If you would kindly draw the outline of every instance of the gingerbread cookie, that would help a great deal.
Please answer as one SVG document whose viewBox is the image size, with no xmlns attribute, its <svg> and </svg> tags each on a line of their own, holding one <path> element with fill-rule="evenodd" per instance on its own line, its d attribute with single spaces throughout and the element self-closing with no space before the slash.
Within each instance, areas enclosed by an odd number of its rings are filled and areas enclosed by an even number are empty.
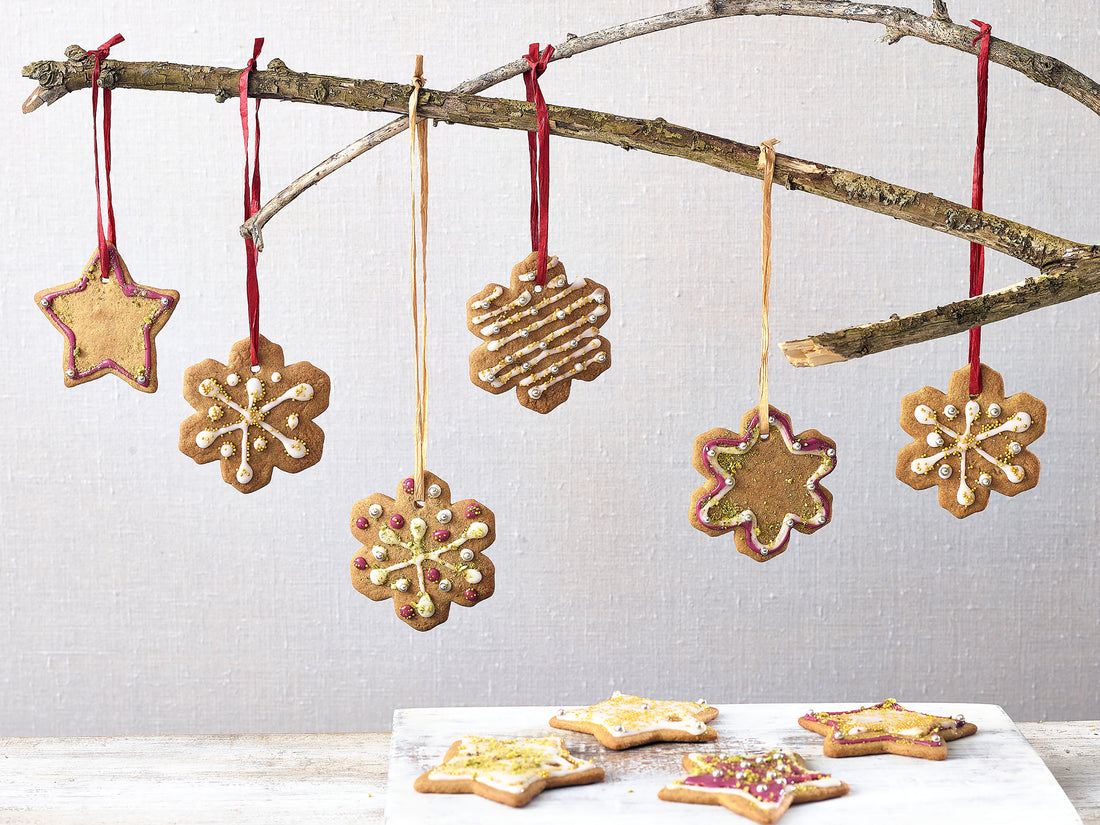
<svg viewBox="0 0 1100 825">
<path fill-rule="evenodd" d="M 615 691 L 611 697 L 595 705 L 571 710 L 561 710 L 548 723 L 554 728 L 592 734 L 604 747 L 620 750 L 656 742 L 702 742 L 717 739 L 717 733 L 705 723 L 718 716 L 718 710 L 702 700 L 695 702 L 663 701 L 628 695 Z"/>
<path fill-rule="evenodd" d="M 938 485 L 940 506 L 959 518 L 981 511 L 987 506 L 991 490 L 1010 497 L 1033 487 L 1039 482 L 1040 461 L 1026 447 L 1044 433 L 1047 407 L 1041 401 L 1022 391 L 1006 399 L 1002 375 L 981 364 L 982 392 L 974 398 L 969 395 L 970 365 L 953 372 L 947 394 L 928 386 L 903 398 L 900 421 L 902 429 L 915 440 L 898 452 L 896 477 L 916 490 Z"/>
<path fill-rule="evenodd" d="M 961 714 L 953 718 L 932 715 L 906 709 L 892 698 L 879 704 L 849 711 L 833 712 L 809 712 L 798 720 L 801 727 L 827 736 L 823 748 L 826 757 L 842 757 L 889 753 L 935 760 L 947 758 L 946 742 L 973 734 L 978 730 L 974 724 L 965 722 Z"/>
<path fill-rule="evenodd" d="M 591 762 L 577 759 L 570 754 L 558 736 L 504 740 L 488 737 L 468 736 L 452 744 L 441 763 L 414 780 L 414 790 L 423 793 L 472 793 L 490 800 L 514 807 L 524 806 L 545 789 L 598 782 L 604 780 L 604 771 Z"/>
<path fill-rule="evenodd" d="M 742 434 L 718 427 L 699 435 L 694 441 L 693 466 L 709 481 L 694 491 L 691 498 L 690 521 L 693 527 L 714 537 L 734 530 L 736 550 L 761 562 L 773 558 L 786 549 L 792 529 L 809 535 L 829 522 L 832 512 L 832 494 L 818 483 L 836 467 L 835 443 L 815 430 L 807 430 L 794 436 L 789 416 L 770 406 L 770 431 L 766 438 L 761 435 L 757 408 L 744 413 L 741 424 Z"/>
<path fill-rule="evenodd" d="M 144 392 L 154 392 L 157 388 L 155 337 L 168 320 L 179 301 L 179 293 L 173 290 L 157 289 L 135 284 L 123 260 L 113 244 L 108 244 L 109 274 L 105 277 L 101 271 L 100 253 L 98 248 L 86 265 L 78 281 L 38 292 L 34 301 L 66 340 L 63 356 L 64 385 L 70 387 L 111 374 L 116 375 L 134 388 Z"/>
<path fill-rule="evenodd" d="M 396 615 L 416 630 L 426 631 L 447 620 L 452 601 L 466 608 L 489 598 L 494 592 L 494 565 L 483 553 L 495 540 L 495 522 L 493 512 L 472 498 L 452 504 L 448 484 L 433 473 L 424 472 L 425 500 L 416 502 L 414 480 L 408 477 L 399 484 L 396 500 L 378 492 L 356 503 L 351 510 L 351 533 L 363 544 L 350 561 L 353 587 L 374 601 L 392 599 Z"/>
<path fill-rule="evenodd" d="M 320 461 L 325 434 L 313 420 L 328 407 L 330 384 L 327 374 L 306 361 L 285 365 L 282 348 L 260 335 L 258 344 L 259 368 L 252 369 L 249 338 L 235 343 L 227 365 L 209 358 L 185 370 L 183 396 L 197 412 L 181 423 L 179 449 L 199 464 L 220 460 L 223 480 L 247 494 L 268 485 L 275 467 L 294 474 Z"/>
<path fill-rule="evenodd" d="M 778 821 L 792 804 L 817 801 L 845 795 L 849 790 L 847 784 L 827 774 L 809 771 L 800 755 L 787 750 L 773 750 L 763 754 L 718 755 L 695 753 L 684 755 L 682 762 L 688 777 L 665 786 L 658 793 L 658 798 L 667 801 L 719 805 L 759 823 L 769 824 Z"/>
<path fill-rule="evenodd" d="M 485 341 L 470 354 L 470 376 L 474 384 L 494 394 L 515 388 L 521 405 L 540 413 L 549 412 L 568 398 L 573 378 L 590 382 L 610 366 L 610 343 L 600 335 L 600 328 L 609 318 L 610 304 L 607 288 L 584 278 L 569 284 L 563 264 L 555 257 L 549 259 L 545 287 L 535 284 L 538 253 L 534 252 L 512 269 L 510 287 L 490 284 L 469 300 L 467 321 L 469 329 Z"/>
</svg>

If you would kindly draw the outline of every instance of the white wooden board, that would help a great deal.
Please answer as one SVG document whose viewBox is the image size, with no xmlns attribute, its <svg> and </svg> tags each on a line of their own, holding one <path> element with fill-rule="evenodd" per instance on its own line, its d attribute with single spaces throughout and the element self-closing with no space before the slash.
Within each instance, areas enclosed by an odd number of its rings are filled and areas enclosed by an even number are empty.
<svg viewBox="0 0 1100 825">
<path fill-rule="evenodd" d="M 758 751 L 785 746 L 802 754 L 812 769 L 831 773 L 851 785 L 850 794 L 838 799 L 793 806 L 781 820 L 784 825 L 858 825 L 865 823 L 968 825 L 995 822 L 999 825 L 1078 825 L 1082 821 L 1050 772 L 1004 711 L 996 705 L 905 703 L 909 708 L 939 715 L 963 714 L 980 729 L 976 735 L 948 743 L 948 758 L 941 762 L 890 755 L 832 759 L 822 756 L 822 737 L 798 727 L 796 720 L 812 706 L 795 704 L 719 705 L 720 715 L 711 724 L 719 733 L 718 741 L 699 745 L 661 744 L 619 752 L 604 749 L 590 736 L 551 729 L 546 723 L 559 707 L 449 708 L 399 709 L 394 715 L 385 821 L 391 825 L 445 822 L 449 825 L 495 825 L 503 822 L 530 825 L 595 822 L 664 825 L 668 822 L 731 825 L 748 821 L 720 807 L 663 802 L 655 794 L 667 781 L 682 777 L 680 757 L 689 751 L 724 752 Z M 439 762 L 450 743 L 468 734 L 504 737 L 541 736 L 559 734 L 573 753 L 605 767 L 606 779 L 601 783 L 545 791 L 524 808 L 514 809 L 471 795 L 418 794 L 411 786 L 415 777 Z M 848 710 L 868 702 L 812 705 L 814 710 Z"/>
</svg>

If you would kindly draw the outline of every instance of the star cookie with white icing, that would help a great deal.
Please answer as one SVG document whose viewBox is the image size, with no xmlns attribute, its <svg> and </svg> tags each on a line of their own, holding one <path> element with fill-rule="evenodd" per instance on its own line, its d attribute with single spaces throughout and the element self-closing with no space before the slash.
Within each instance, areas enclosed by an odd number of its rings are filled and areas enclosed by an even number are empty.
<svg viewBox="0 0 1100 825">
<path fill-rule="evenodd" d="M 692 753 L 684 756 L 682 762 L 687 778 L 668 784 L 658 792 L 658 798 L 667 801 L 719 805 L 764 825 L 777 822 L 792 804 L 817 801 L 845 795 L 850 790 L 847 784 L 827 774 L 808 770 L 802 757 L 796 753 L 779 749 L 760 754 L 739 754 L 727 755 Z"/>
<path fill-rule="evenodd" d="M 107 276 L 103 274 L 98 248 L 89 261 L 77 281 L 38 292 L 35 296 L 36 304 L 66 341 L 63 357 L 63 376 L 65 385 L 69 388 L 113 373 L 137 390 L 154 393 L 157 388 L 155 337 L 166 323 L 179 302 L 179 293 L 173 290 L 153 288 L 134 283 L 125 263 L 113 244 L 108 244 L 109 265 Z"/>
<path fill-rule="evenodd" d="M 484 552 L 495 540 L 495 514 L 482 504 L 472 499 L 452 503 L 448 484 L 430 471 L 424 473 L 424 500 L 416 500 L 414 479 L 408 477 L 399 484 L 396 499 L 377 493 L 359 501 L 351 508 L 351 533 L 362 544 L 351 560 L 351 575 L 354 588 L 375 602 L 391 599 L 397 616 L 413 628 L 424 632 L 447 620 L 452 602 L 468 608 L 493 596 L 495 567 Z"/>
<path fill-rule="evenodd" d="M 842 757 L 889 753 L 935 760 L 945 759 L 947 755 L 946 742 L 977 733 L 976 725 L 966 722 L 962 715 L 947 717 L 933 715 L 907 709 L 893 699 L 888 699 L 882 703 L 853 710 L 836 712 L 809 712 L 798 719 L 799 726 L 826 736 L 823 747 L 824 755 L 828 757 Z"/>
<path fill-rule="evenodd" d="M 572 379 L 591 381 L 610 366 L 610 344 L 599 332 L 609 316 L 610 302 L 607 287 L 585 278 L 569 284 L 564 267 L 556 256 L 549 259 L 544 287 L 535 283 L 538 253 L 534 252 L 512 269 L 510 287 L 490 284 L 469 299 L 467 321 L 470 330 L 485 341 L 470 354 L 470 377 L 474 384 L 496 395 L 514 388 L 521 405 L 540 413 L 549 412 L 568 398 Z"/>
<path fill-rule="evenodd" d="M 220 461 L 223 480 L 246 494 L 268 485 L 275 467 L 293 474 L 316 464 L 322 456 L 324 433 L 313 419 L 325 411 L 329 402 L 330 383 L 327 374 L 306 361 L 285 365 L 282 347 L 260 336 L 258 350 L 259 367 L 252 368 L 249 338 L 233 344 L 227 365 L 209 358 L 185 370 L 183 396 L 197 412 L 181 423 L 179 449 L 199 464 Z"/>
<path fill-rule="evenodd" d="M 832 513 L 832 495 L 819 481 L 836 467 L 836 444 L 816 430 L 806 430 L 794 436 L 789 416 L 769 406 L 769 432 L 765 436 L 761 431 L 758 410 L 754 408 L 743 415 L 740 434 L 724 428 L 715 428 L 696 437 L 693 449 L 693 467 L 709 480 L 692 493 L 689 519 L 693 527 L 712 536 L 733 532 L 736 550 L 758 561 L 767 561 L 786 550 L 793 529 L 805 534 L 814 533 L 830 521 Z"/>
<path fill-rule="evenodd" d="M 442 763 L 421 775 L 414 782 L 414 790 L 423 793 L 472 793 L 487 799 L 514 807 L 524 806 L 544 789 L 593 783 L 604 780 L 604 771 L 592 762 L 577 759 L 570 754 L 559 737 L 504 739 L 468 735 L 450 746 Z"/>
<path fill-rule="evenodd" d="M 554 728 L 591 734 L 604 746 L 610 749 L 620 750 L 656 742 L 702 742 L 717 739 L 717 732 L 706 724 L 718 716 L 718 710 L 702 700 L 691 702 L 657 700 L 623 694 L 616 690 L 610 698 L 591 706 L 568 710 L 562 709 L 548 723 Z"/>
<path fill-rule="evenodd" d="M 1034 487 L 1039 479 L 1040 461 L 1027 447 L 1044 433 L 1046 419 L 1046 404 L 1022 391 L 1006 399 L 1002 376 L 982 363 L 981 368 L 982 393 L 972 398 L 969 394 L 970 366 L 966 366 L 952 373 L 947 394 L 928 386 L 903 398 L 900 421 L 901 428 L 915 440 L 898 452 L 896 477 L 916 490 L 939 486 L 939 505 L 960 519 L 986 508 L 992 490 L 1010 497 Z"/>
</svg>

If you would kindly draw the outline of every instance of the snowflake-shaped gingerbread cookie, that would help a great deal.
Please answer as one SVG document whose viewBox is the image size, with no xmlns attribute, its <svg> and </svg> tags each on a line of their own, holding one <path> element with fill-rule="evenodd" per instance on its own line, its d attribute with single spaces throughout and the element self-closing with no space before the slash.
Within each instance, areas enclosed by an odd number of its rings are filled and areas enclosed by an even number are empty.
<svg viewBox="0 0 1100 825">
<path fill-rule="evenodd" d="M 610 302 L 607 288 L 591 280 L 582 278 L 570 284 L 563 265 L 555 256 L 549 259 L 545 287 L 535 284 L 538 254 L 534 252 L 512 269 L 510 287 L 490 284 L 468 300 L 468 328 L 484 341 L 470 354 L 470 376 L 474 384 L 494 394 L 516 388 L 517 398 L 523 406 L 541 413 L 549 412 L 568 398 L 573 378 L 590 382 L 610 366 L 610 344 L 600 333 L 600 328 L 609 318 Z"/>
<path fill-rule="evenodd" d="M 322 456 L 324 433 L 313 420 L 328 407 L 330 384 L 327 374 L 306 361 L 285 365 L 282 347 L 259 336 L 259 368 L 252 369 L 249 338 L 238 342 L 232 346 L 228 365 L 209 358 L 185 370 L 183 396 L 197 411 L 180 425 L 180 450 L 200 464 L 220 460 L 223 479 L 245 494 L 268 485 L 275 467 L 287 472 L 298 472 L 316 464 Z"/>
<path fill-rule="evenodd" d="M 769 406 L 769 434 L 761 435 L 758 409 L 744 413 L 739 434 L 719 427 L 699 435 L 694 442 L 693 465 L 709 481 L 692 492 L 690 522 L 695 528 L 713 537 L 733 531 L 737 550 L 761 562 L 773 558 L 786 550 L 792 529 L 809 535 L 828 523 L 832 513 L 832 495 L 819 481 L 836 467 L 836 444 L 816 430 L 806 430 L 794 436 L 789 416 Z"/>
<path fill-rule="evenodd" d="M 1026 448 L 1044 433 L 1046 419 L 1046 404 L 1026 393 L 1017 393 L 1006 399 L 1002 376 L 982 363 L 982 392 L 973 398 L 969 394 L 969 365 L 953 372 L 946 395 L 933 387 L 926 387 L 903 398 L 900 425 L 915 440 L 898 452 L 896 472 L 897 478 L 917 490 L 939 486 L 939 505 L 960 519 L 987 507 L 991 490 L 1011 496 L 1034 487 L 1039 480 L 1040 460 Z"/>
<path fill-rule="evenodd" d="M 850 790 L 847 784 L 827 774 L 808 770 L 802 757 L 795 752 L 777 749 L 761 754 L 734 754 L 726 755 L 693 753 L 683 756 L 682 765 L 688 776 L 667 785 L 658 792 L 658 798 L 667 801 L 719 805 L 764 825 L 777 822 L 792 804 L 815 801 L 842 796 Z"/>
<path fill-rule="evenodd" d="M 494 565 L 483 552 L 495 539 L 494 513 L 472 498 L 452 504 L 449 485 L 433 473 L 424 472 L 425 500 L 416 501 L 414 480 L 408 477 L 399 484 L 396 500 L 378 492 L 356 503 L 351 510 L 351 533 L 362 545 L 351 560 L 352 583 L 359 592 L 376 602 L 392 598 L 397 616 L 417 630 L 426 631 L 446 621 L 452 601 L 467 608 L 490 597 L 494 591 Z"/>
</svg>

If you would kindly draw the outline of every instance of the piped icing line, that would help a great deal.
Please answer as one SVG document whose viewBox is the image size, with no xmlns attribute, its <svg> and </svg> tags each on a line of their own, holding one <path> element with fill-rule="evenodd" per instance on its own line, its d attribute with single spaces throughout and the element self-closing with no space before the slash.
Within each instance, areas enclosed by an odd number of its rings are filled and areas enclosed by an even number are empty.
<svg viewBox="0 0 1100 825">
<path fill-rule="evenodd" d="M 536 386 L 532 386 L 528 391 L 529 396 L 534 399 L 539 398 L 546 390 L 559 382 L 573 378 L 593 364 L 606 362 L 606 353 L 601 350 L 594 356 L 586 360 L 576 362 L 568 371 L 558 373 L 552 378 Z M 534 377 L 530 377 L 521 381 L 520 385 L 527 385 Z M 600 338 L 597 342 L 593 342 L 595 349 L 600 349 L 602 342 Z M 594 348 L 590 345 L 582 351 L 587 352 Z M 559 363 L 564 365 L 570 359 L 564 359 Z M 553 373 L 553 369 L 546 371 Z"/>
<path fill-rule="evenodd" d="M 499 285 L 493 285 L 494 287 L 488 296 L 482 299 L 471 301 L 471 309 L 488 309 L 493 302 L 503 294 L 503 287 Z M 486 318 L 503 311 L 503 307 L 495 310 L 488 316 L 479 316 L 474 319 L 474 323 L 483 323 Z"/>
<path fill-rule="evenodd" d="M 127 298 L 146 299 L 157 302 L 153 313 L 145 317 L 141 326 L 143 346 L 144 367 L 135 375 L 112 358 L 105 358 L 95 365 L 83 371 L 77 369 L 76 363 L 77 345 L 75 331 L 61 319 L 53 305 L 56 298 L 85 291 L 95 273 L 101 271 L 100 260 L 98 252 L 92 259 L 82 274 L 79 282 L 70 287 L 43 295 L 39 301 L 40 307 L 68 341 L 66 374 L 71 379 L 83 379 L 103 370 L 115 371 L 129 380 L 145 385 L 150 379 L 153 353 L 152 340 L 152 329 L 160 317 L 171 310 L 173 302 L 172 296 L 129 282 L 124 275 L 117 251 L 113 245 L 109 247 L 115 253 L 109 265 L 110 278 L 116 282 Z"/>
<path fill-rule="evenodd" d="M 759 555 L 766 555 L 785 546 L 794 527 L 799 525 L 813 532 L 831 519 L 831 505 L 828 498 L 821 493 L 817 482 L 835 468 L 835 457 L 827 454 L 828 445 L 819 438 L 808 438 L 798 442 L 799 446 L 795 447 L 790 418 L 775 410 L 768 420 L 779 431 L 786 447 L 791 453 L 820 455 L 823 460 L 807 480 L 805 486 L 816 506 L 814 516 L 806 521 L 793 512 L 785 514 L 775 539 L 770 544 L 760 540 L 755 512 L 746 508 L 727 523 L 714 523 L 710 521 L 709 510 L 735 487 L 735 479 L 726 473 L 717 460 L 718 453 L 746 454 L 759 440 L 759 413 L 754 415 L 744 436 L 738 439 L 722 438 L 712 439 L 704 444 L 701 457 L 704 464 L 718 481 L 716 488 L 697 502 L 696 516 L 700 523 L 711 529 L 727 531 L 745 525 L 745 539 L 751 550 Z"/>
<path fill-rule="evenodd" d="M 717 755 L 696 753 L 688 754 L 687 759 L 691 764 L 687 778 L 666 785 L 669 790 L 684 787 L 694 790 L 736 795 L 765 810 L 778 808 L 786 795 L 813 788 L 840 788 L 844 783 L 829 774 L 809 771 L 794 752 L 776 749 L 762 754 L 745 754 Z"/>
<path fill-rule="evenodd" d="M 426 561 L 440 564 L 462 577 L 470 584 L 476 584 L 481 581 L 482 575 L 473 564 L 462 562 L 455 564 L 441 558 L 443 553 L 460 548 L 469 541 L 487 537 L 489 530 L 485 523 L 476 521 L 469 524 L 462 534 L 452 541 L 433 550 L 426 550 L 427 524 L 422 518 L 415 518 L 409 523 L 412 541 L 404 541 L 392 527 L 384 527 L 379 530 L 379 540 L 386 545 L 399 547 L 411 553 L 408 558 L 387 567 L 373 565 L 369 575 L 372 583 L 380 586 L 389 582 L 390 574 L 411 567 L 416 569 L 419 588 L 416 609 L 421 616 L 428 618 L 434 614 L 435 608 L 427 589 L 422 565 Z M 372 550 L 373 557 L 383 561 L 387 555 L 386 549 L 376 545 Z M 396 590 L 399 579 L 389 584 Z"/>
<path fill-rule="evenodd" d="M 428 778 L 434 780 L 466 778 L 511 794 L 520 795 L 541 779 L 565 776 L 593 768 L 595 763 L 575 758 L 565 748 L 561 739 L 555 736 L 537 738 L 502 740 L 489 737 L 469 736 L 461 738 L 457 752 L 443 763 L 429 771 Z"/>
<path fill-rule="evenodd" d="M 548 294 L 532 307 L 527 306 L 532 297 L 530 292 L 525 291 L 512 301 L 486 316 L 478 316 L 483 320 L 474 319 L 474 323 L 481 323 L 489 317 L 499 314 L 503 311 L 518 307 L 528 307 L 524 309 L 488 326 L 484 327 L 481 331 L 483 335 L 493 335 L 499 333 L 503 327 L 516 323 L 526 317 L 537 315 L 543 310 L 571 294 L 585 285 L 585 280 L 581 279 L 568 287 L 554 294 Z M 547 283 L 547 287 L 551 289 L 560 289 L 566 285 L 566 278 L 562 275 L 554 278 Z"/>
<path fill-rule="evenodd" d="M 704 701 L 688 702 L 657 700 L 623 694 L 616 690 L 610 698 L 594 705 L 580 708 L 559 711 L 555 719 L 567 721 L 589 722 L 606 728 L 612 737 L 619 738 L 660 730 L 677 730 L 693 735 L 701 735 L 707 731 L 707 725 L 694 715 L 709 710 L 710 706 Z"/>
<path fill-rule="evenodd" d="M 919 423 L 933 427 L 935 432 L 944 434 L 955 440 L 953 444 L 932 455 L 915 458 L 910 465 L 912 472 L 922 475 L 929 473 L 944 458 L 954 455 L 960 456 L 960 477 L 956 500 L 964 508 L 975 502 L 974 490 L 966 482 L 967 454 L 972 451 L 996 468 L 1000 469 L 1011 483 L 1020 483 L 1025 475 L 1024 467 L 996 457 L 977 446 L 983 441 L 1005 432 L 1022 433 L 1032 425 L 1031 415 L 1021 410 L 1000 425 L 972 433 L 973 426 L 981 416 L 981 406 L 976 400 L 969 400 L 965 407 L 965 428 L 961 434 L 940 423 L 936 413 L 929 405 L 921 404 L 914 409 L 914 417 Z M 941 469 L 944 478 L 950 477 L 950 468 Z M 999 404 L 992 404 L 998 415 L 1002 412 Z"/>
<path fill-rule="evenodd" d="M 531 365 L 538 363 L 546 357 L 566 351 L 576 347 L 582 339 L 592 338 L 599 335 L 598 327 L 590 327 L 566 343 L 554 348 L 549 348 L 549 344 L 588 323 L 588 319 L 585 317 L 555 331 L 543 338 L 522 348 L 499 362 L 496 366 L 479 372 L 478 377 L 496 387 L 503 386 L 518 374 L 529 371 Z M 502 369 L 515 363 L 516 359 L 525 359 L 498 379 L 497 376 Z M 531 352 L 537 352 L 532 358 L 526 358 Z"/>
<path fill-rule="evenodd" d="M 306 445 L 299 439 L 287 437 L 269 424 L 264 419 L 269 412 L 285 401 L 290 400 L 304 402 L 313 398 L 314 388 L 308 383 L 300 383 L 265 405 L 259 406 L 266 392 L 262 380 L 254 376 L 245 383 L 248 402 L 247 409 L 236 403 L 216 379 L 208 378 L 199 383 L 199 395 L 219 401 L 240 415 L 240 420 L 220 428 L 206 428 L 196 433 L 195 442 L 201 448 L 210 448 L 220 436 L 239 430 L 241 434 L 241 461 L 236 476 L 238 481 L 245 485 L 253 479 L 253 471 L 248 461 L 251 445 L 248 436 L 248 426 L 259 427 L 280 441 L 288 456 L 295 459 L 304 458 L 308 452 Z M 229 458 L 233 453 L 226 455 L 223 451 L 223 457 Z"/>
<path fill-rule="evenodd" d="M 606 314 L 607 310 L 602 304 L 605 296 L 601 289 L 590 294 L 580 297 L 564 308 L 559 309 L 503 338 L 495 338 L 488 341 L 487 345 L 488 351 L 495 351 L 517 339 L 530 337 L 531 334 L 574 313 L 579 309 L 593 303 L 598 305 L 588 316 L 589 323 L 594 323 L 599 316 Z M 524 318 L 540 314 L 542 309 L 586 285 L 587 281 L 582 278 L 572 284 L 564 290 L 546 299 L 538 305 L 480 330 L 484 336 L 490 336 L 498 334 L 506 327 L 518 322 Z"/>
<path fill-rule="evenodd" d="M 531 282 L 535 281 L 537 274 L 537 270 L 530 270 L 519 275 L 518 278 L 520 281 Z M 551 256 L 547 262 L 547 271 L 551 270 L 558 265 L 559 261 L 558 256 Z"/>
</svg>

